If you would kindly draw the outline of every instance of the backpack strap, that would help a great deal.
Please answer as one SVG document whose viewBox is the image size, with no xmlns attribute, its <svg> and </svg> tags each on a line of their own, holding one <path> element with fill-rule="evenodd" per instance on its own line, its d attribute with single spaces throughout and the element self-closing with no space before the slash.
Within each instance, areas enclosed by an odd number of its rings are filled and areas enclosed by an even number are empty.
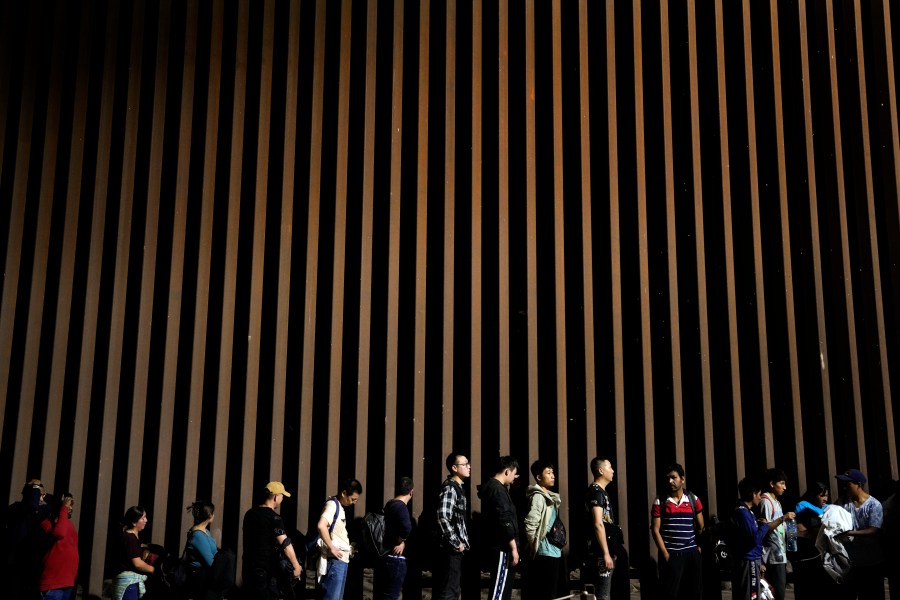
<svg viewBox="0 0 900 600">
<path fill-rule="evenodd" d="M 328 501 L 334 501 L 336 508 L 334 517 L 331 524 L 329 528 L 329 534 L 331 534 L 336 524 L 340 510 L 340 504 L 336 497 L 331 497 Z"/>
</svg>

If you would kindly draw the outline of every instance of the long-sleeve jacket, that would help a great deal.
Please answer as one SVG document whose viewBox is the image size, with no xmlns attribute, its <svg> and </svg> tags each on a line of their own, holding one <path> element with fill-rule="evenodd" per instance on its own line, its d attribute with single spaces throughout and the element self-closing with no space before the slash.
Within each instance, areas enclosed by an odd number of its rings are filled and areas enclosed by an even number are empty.
<svg viewBox="0 0 900 600">
<path fill-rule="evenodd" d="M 461 485 L 453 479 L 448 477 L 445 481 L 440 492 L 440 500 L 437 512 L 437 520 L 441 530 L 442 544 L 449 548 L 457 548 L 463 543 L 467 551 L 470 547 L 466 524 L 467 506 L 467 500 Z"/>
<path fill-rule="evenodd" d="M 518 535 L 517 514 L 509 493 L 508 489 L 495 478 L 491 478 L 478 489 L 478 495 L 482 502 L 483 515 L 488 529 L 486 537 L 492 548 L 506 552 L 509 548 L 509 542 L 515 539 Z"/>
<path fill-rule="evenodd" d="M 743 502 L 737 502 L 732 517 L 734 526 L 731 537 L 728 541 L 729 547 L 732 553 L 741 559 L 750 561 L 762 559 L 762 543 L 768 533 L 768 526 L 759 527 L 753 513 Z"/>
<path fill-rule="evenodd" d="M 57 520 L 55 524 L 48 519 L 41 522 L 41 528 L 54 539 L 54 544 L 44 557 L 39 590 L 44 591 L 66 588 L 74 586 L 79 564 L 78 537 L 74 526 L 70 520 L 68 506 L 62 506 L 59 511 Z"/>
<path fill-rule="evenodd" d="M 525 518 L 525 530 L 527 541 L 525 552 L 527 556 L 532 557 L 536 554 L 540 543 L 545 537 L 552 525 L 551 519 L 553 512 L 549 507 L 559 508 L 561 501 L 559 494 L 547 490 L 536 484 L 529 487 L 526 494 L 529 500 L 529 511 Z"/>
<path fill-rule="evenodd" d="M 837 536 L 852 529 L 853 525 L 850 514 L 840 506 L 832 505 L 827 507 L 823 513 L 820 527 L 816 542 L 816 547 L 823 556 L 823 565 L 827 573 L 838 583 L 843 583 L 849 572 L 851 565 L 848 550 L 842 539 Z"/>
</svg>

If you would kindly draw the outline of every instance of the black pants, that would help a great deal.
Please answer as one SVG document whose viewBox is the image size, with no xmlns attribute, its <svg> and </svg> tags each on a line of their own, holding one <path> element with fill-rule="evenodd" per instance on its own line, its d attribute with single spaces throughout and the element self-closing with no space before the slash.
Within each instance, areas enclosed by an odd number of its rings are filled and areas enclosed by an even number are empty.
<svg viewBox="0 0 900 600">
<path fill-rule="evenodd" d="M 773 590 L 775 600 L 784 600 L 785 596 L 786 582 L 786 563 L 780 564 L 767 564 L 764 575 L 764 579 L 770 584 Z"/>
<path fill-rule="evenodd" d="M 562 558 L 537 555 L 525 565 L 525 587 L 523 597 L 529 600 L 551 600 L 565 594 L 559 592 L 560 573 Z"/>
<path fill-rule="evenodd" d="M 244 597 L 249 600 L 277 600 L 280 594 L 278 584 L 276 578 L 270 574 L 265 569 L 259 568 L 246 569 L 246 567 L 243 572 L 244 579 L 243 586 Z"/>
<path fill-rule="evenodd" d="M 659 592 L 661 600 L 693 599 L 700 598 L 702 593 L 702 564 L 701 555 L 698 548 L 679 552 L 670 552 L 668 562 L 660 553 L 659 560 L 659 571 L 660 577 Z"/>
<path fill-rule="evenodd" d="M 461 592 L 461 586 L 460 582 L 462 569 L 463 553 L 443 550 L 437 559 L 435 567 L 435 580 L 433 586 L 433 598 L 436 600 L 457 600 Z"/>
<path fill-rule="evenodd" d="M 733 600 L 751 600 L 759 596 L 760 584 L 761 560 L 754 560 L 736 559 L 732 573 L 732 594 Z"/>
</svg>

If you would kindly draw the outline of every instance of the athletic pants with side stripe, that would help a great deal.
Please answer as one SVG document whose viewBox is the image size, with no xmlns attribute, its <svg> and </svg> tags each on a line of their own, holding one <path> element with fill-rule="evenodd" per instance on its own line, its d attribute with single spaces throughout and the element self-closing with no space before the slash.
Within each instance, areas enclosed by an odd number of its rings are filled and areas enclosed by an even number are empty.
<svg viewBox="0 0 900 600">
<path fill-rule="evenodd" d="M 510 600 L 514 579 L 514 570 L 509 568 L 510 553 L 506 551 L 491 550 L 491 579 L 489 600 Z"/>
</svg>

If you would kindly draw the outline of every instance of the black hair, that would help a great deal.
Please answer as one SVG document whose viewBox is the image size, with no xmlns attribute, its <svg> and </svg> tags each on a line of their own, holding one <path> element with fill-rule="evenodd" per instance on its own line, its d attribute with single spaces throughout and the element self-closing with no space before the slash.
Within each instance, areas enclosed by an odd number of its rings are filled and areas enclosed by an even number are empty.
<svg viewBox="0 0 900 600">
<path fill-rule="evenodd" d="M 749 477 L 745 477 L 739 482 L 738 487 L 739 496 L 740 500 L 747 502 L 752 501 L 754 494 L 761 491 L 761 486 L 756 481 Z"/>
<path fill-rule="evenodd" d="M 605 462 L 612 462 L 607 458 L 599 456 L 592 459 L 590 465 L 591 473 L 595 476 L 599 475 L 601 466 Z"/>
<path fill-rule="evenodd" d="M 554 464 L 548 460 L 538 459 L 531 465 L 530 469 L 532 474 L 536 479 L 546 469 L 555 469 Z"/>
<path fill-rule="evenodd" d="M 345 492 L 348 496 L 352 496 L 354 493 L 363 494 L 363 489 L 362 484 L 355 478 L 349 478 L 342 484 L 340 492 Z"/>
<path fill-rule="evenodd" d="M 519 467 L 518 462 L 514 457 L 507 455 L 498 458 L 497 467 L 495 471 L 495 474 L 503 472 L 508 469 L 511 470 L 518 470 Z"/>
<path fill-rule="evenodd" d="M 412 491 L 414 486 L 412 478 L 406 477 L 401 477 L 397 482 L 395 488 L 395 496 L 404 496 L 408 494 Z"/>
<path fill-rule="evenodd" d="M 140 519 L 145 516 L 147 512 L 145 508 L 139 505 L 135 505 L 127 509 L 121 523 L 123 529 L 128 529 L 135 526 Z"/>
<path fill-rule="evenodd" d="M 452 452 L 446 457 L 445 462 L 448 472 L 452 472 L 452 468 L 456 463 L 456 459 L 461 456 L 466 456 L 463 454 L 456 451 Z"/>
<path fill-rule="evenodd" d="M 191 512 L 195 526 L 200 524 L 212 517 L 215 511 L 215 507 L 211 502 L 198 500 L 194 502 L 185 509 L 189 512 Z"/>
<path fill-rule="evenodd" d="M 786 481 L 787 477 L 783 470 L 776 468 L 771 468 L 766 471 L 764 481 L 761 482 L 762 486 L 761 489 L 768 489 L 771 487 L 771 483 L 776 483 L 782 481 Z"/>
<path fill-rule="evenodd" d="M 685 475 L 684 468 L 680 463 L 673 463 L 666 467 L 666 469 L 662 472 L 663 477 L 667 477 L 670 472 L 676 472 L 683 479 Z"/>
<path fill-rule="evenodd" d="M 830 487 L 826 484 L 820 481 L 815 481 L 809 486 L 807 490 L 803 496 L 803 499 L 812 500 L 816 498 L 824 492 L 827 492 L 830 497 L 831 493 Z"/>
</svg>

